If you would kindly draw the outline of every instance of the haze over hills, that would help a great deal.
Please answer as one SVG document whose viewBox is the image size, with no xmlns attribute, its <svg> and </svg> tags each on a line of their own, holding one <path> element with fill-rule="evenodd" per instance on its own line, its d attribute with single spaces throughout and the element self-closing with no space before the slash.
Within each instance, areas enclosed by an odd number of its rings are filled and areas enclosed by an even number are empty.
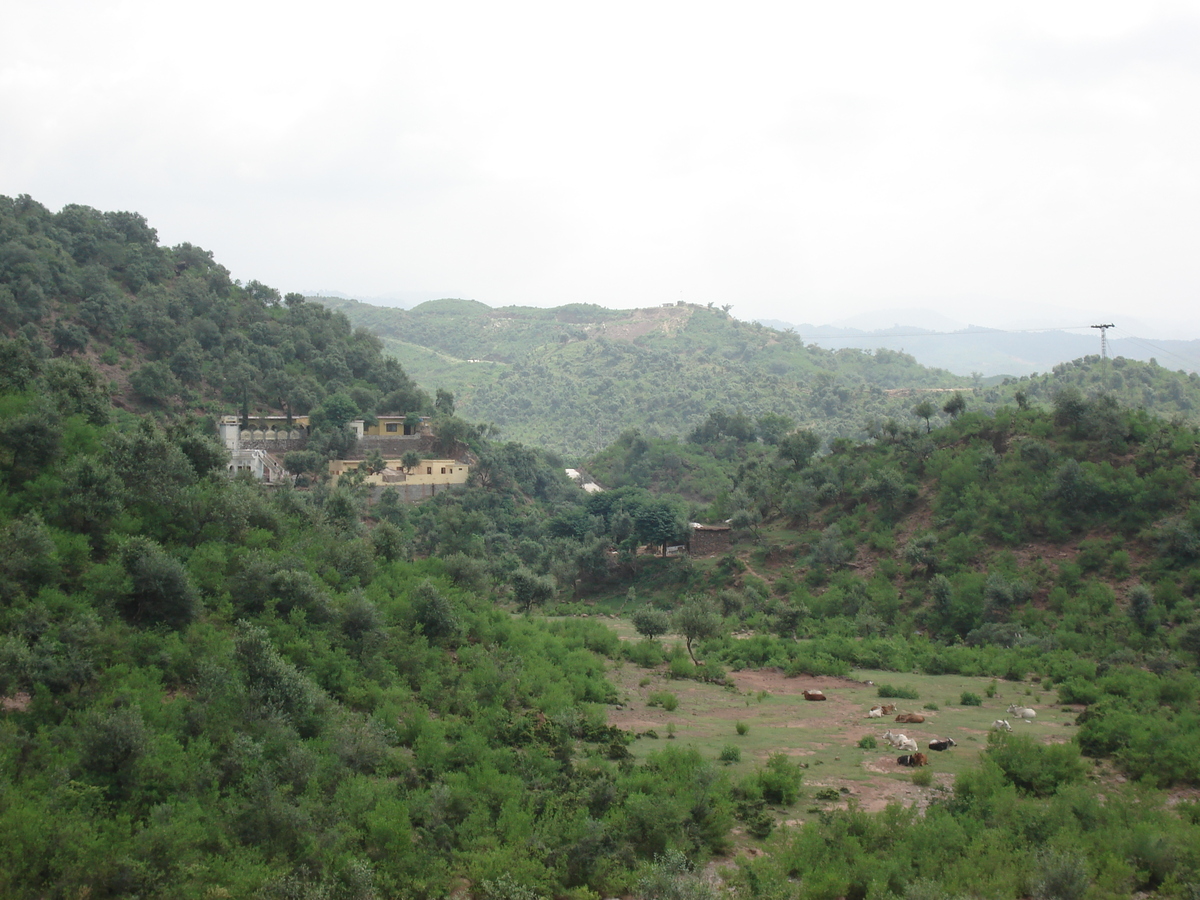
<svg viewBox="0 0 1200 900">
<path fill-rule="evenodd" d="M 866 350 L 880 348 L 911 354 L 921 364 L 965 375 L 977 372 L 985 376 L 1019 376 L 1048 371 L 1060 363 L 1100 352 L 1099 333 L 1088 327 L 1075 332 L 1058 329 L 996 329 L 970 325 L 964 326 L 942 317 L 934 321 L 911 324 L 912 316 L 896 320 L 906 322 L 882 328 L 862 329 L 844 325 L 793 324 L 779 320 L 761 320 L 765 325 L 782 330 L 792 328 L 808 342 L 834 350 L 852 347 Z M 1147 339 L 1130 335 L 1123 328 L 1108 329 L 1108 351 L 1110 356 L 1146 362 L 1155 358 L 1163 367 L 1191 372 L 1200 370 L 1200 340 Z"/>
</svg>

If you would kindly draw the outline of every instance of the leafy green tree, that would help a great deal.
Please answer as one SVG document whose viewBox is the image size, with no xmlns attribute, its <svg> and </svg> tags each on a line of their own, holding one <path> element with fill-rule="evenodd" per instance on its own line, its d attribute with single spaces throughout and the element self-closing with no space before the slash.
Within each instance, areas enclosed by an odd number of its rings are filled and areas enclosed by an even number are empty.
<svg viewBox="0 0 1200 900">
<path fill-rule="evenodd" d="M 454 645 L 464 627 L 457 606 L 428 579 L 424 579 L 414 590 L 413 610 L 417 621 L 426 637 L 433 643 Z"/>
<path fill-rule="evenodd" d="M 434 409 L 439 415 L 448 417 L 454 415 L 455 409 L 455 400 L 453 392 L 438 387 L 436 391 L 436 397 L 434 405 Z"/>
<path fill-rule="evenodd" d="M 407 473 L 411 474 L 421 463 L 421 456 L 416 450 L 408 450 L 401 456 L 401 462 Z"/>
<path fill-rule="evenodd" d="M 366 470 L 369 474 L 376 475 L 383 471 L 386 465 L 380 450 L 376 449 L 372 449 L 367 454 L 365 461 Z"/>
<path fill-rule="evenodd" d="M 943 412 L 951 416 L 952 419 L 956 419 L 966 408 L 966 401 L 961 392 L 956 391 L 946 402 L 943 406 Z"/>
<path fill-rule="evenodd" d="M 694 665 L 699 665 L 693 651 L 693 643 L 710 638 L 717 634 L 721 626 L 721 619 L 708 597 L 691 597 L 676 612 L 673 619 L 674 630 L 684 636 L 686 647 Z"/>
<path fill-rule="evenodd" d="M 182 628 L 193 620 L 200 612 L 200 600 L 185 567 L 155 542 L 141 536 L 134 536 L 126 540 L 119 549 L 119 558 L 129 579 L 128 587 L 118 599 L 118 607 L 124 617 L 132 623 L 142 625 L 163 624 L 176 628 Z"/>
<path fill-rule="evenodd" d="M 931 424 L 930 420 L 935 413 L 935 407 L 928 399 L 924 399 L 914 406 L 912 410 L 913 414 L 925 421 L 927 428 L 927 433 L 931 433 Z"/>
<path fill-rule="evenodd" d="M 649 606 L 644 606 L 634 611 L 631 617 L 631 621 L 638 633 L 650 640 L 653 640 L 668 632 L 670 627 L 670 617 L 666 612 Z"/>
<path fill-rule="evenodd" d="M 1130 588 L 1128 596 L 1128 614 L 1138 631 L 1147 636 L 1151 635 L 1160 627 L 1160 616 L 1155 601 L 1153 593 L 1148 587 L 1142 584 L 1137 584 Z"/>
<path fill-rule="evenodd" d="M 541 606 L 554 597 L 557 587 L 553 579 L 549 576 L 537 575 L 522 566 L 509 575 L 509 582 L 513 591 L 514 598 L 519 608 L 524 612 L 530 612 L 534 606 Z"/>
<path fill-rule="evenodd" d="M 800 429 L 785 436 L 778 442 L 778 451 L 780 458 L 791 464 L 794 469 L 798 471 L 804 468 L 821 447 L 821 439 L 811 431 Z"/>
<path fill-rule="evenodd" d="M 777 413 L 766 413 L 757 420 L 757 431 L 763 443 L 772 446 L 778 445 L 782 439 L 796 427 L 796 421 L 789 416 Z"/>
<path fill-rule="evenodd" d="M 315 474 L 323 473 L 327 468 L 327 460 L 322 454 L 309 450 L 289 451 L 284 454 L 283 463 L 288 472 L 294 475 Z"/>
<path fill-rule="evenodd" d="M 338 430 L 342 429 L 359 416 L 359 409 L 352 399 L 345 393 L 336 393 L 326 397 L 319 407 L 311 412 L 310 421 L 313 427 L 331 430 Z"/>
<path fill-rule="evenodd" d="M 70 354 L 81 353 L 86 349 L 88 342 L 88 332 L 80 326 L 71 324 L 60 319 L 55 324 L 52 331 L 52 338 L 55 349 L 62 354 Z"/>
<path fill-rule="evenodd" d="M 10 521 L 0 529 L 0 587 L 5 595 L 11 597 L 20 589 L 32 596 L 43 586 L 55 584 L 61 576 L 57 549 L 51 536 L 37 512 Z"/>
<path fill-rule="evenodd" d="M 165 404 L 178 395 L 181 389 L 180 383 L 166 362 L 152 361 L 141 367 L 130 376 L 130 384 L 141 397 L 154 403 Z"/>
</svg>

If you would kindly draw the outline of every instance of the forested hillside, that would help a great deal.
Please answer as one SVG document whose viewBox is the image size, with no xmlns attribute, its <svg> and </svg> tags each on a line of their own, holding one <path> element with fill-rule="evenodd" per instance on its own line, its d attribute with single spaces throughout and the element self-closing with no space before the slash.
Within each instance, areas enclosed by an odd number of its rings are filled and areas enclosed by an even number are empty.
<svg viewBox="0 0 1200 900">
<path fill-rule="evenodd" d="M 866 439 L 832 438 L 784 409 L 711 404 L 669 436 L 634 427 L 630 406 L 613 441 L 588 462 L 611 489 L 589 496 L 566 479 L 556 454 L 506 440 L 441 412 L 473 454 L 471 484 L 411 507 L 350 477 L 301 489 L 227 477 L 212 412 L 274 400 L 224 375 L 224 361 L 243 352 L 259 383 L 274 371 L 321 387 L 313 412 L 331 423 L 394 403 L 436 405 L 343 318 L 295 296 L 277 305 L 270 288 L 226 283 L 215 263 L 182 264 L 185 250 L 160 248 L 139 217 L 70 207 L 55 215 L 24 198 L 3 203 L 0 362 L 0 835 L 0 897 L 474 898 L 484 900 L 717 898 L 1194 897 L 1200 890 L 1200 608 L 1200 433 L 1193 424 L 1122 405 L 1116 394 L 1189 410 L 1191 381 L 1145 365 L 1085 359 L 1047 377 L 954 392 L 893 394 L 864 427 Z M 902 769 L 874 737 L 809 739 L 790 709 L 785 739 L 767 743 L 753 722 L 767 692 L 738 694 L 731 672 L 761 669 L 863 689 L 916 702 L 907 679 L 971 679 L 972 688 L 919 699 L 941 729 L 1008 694 L 1056 723 L 956 730 L 961 747 L 933 772 Z M 674 307 L 652 316 L 642 338 L 569 338 L 557 351 L 666 365 L 669 346 L 698 362 L 730 325 L 720 312 Z M 715 747 L 685 733 L 704 709 L 683 707 L 664 733 L 614 724 L 649 707 L 676 710 L 686 686 L 717 692 L 741 708 Z M 155 399 L 133 384 L 135 374 L 171 363 L 191 339 L 204 350 L 197 379 Z M 800 367 L 813 361 L 800 343 L 737 324 L 757 356 Z M 666 552 L 689 537 L 688 521 L 731 524 L 729 548 L 701 557 Z M 875 780 L 912 788 L 912 805 L 864 812 L 856 796 Z M 866 386 L 870 369 L 908 361 L 860 354 L 853 365 Z M 118 309 L 114 327 L 87 326 L 86 309 Z M 450 318 L 480 312 L 458 302 L 441 306 Z M 669 313 L 678 334 L 654 330 Z"/>
<path fill-rule="evenodd" d="M 155 230 L 137 212 L 101 212 L 73 204 L 55 213 L 25 196 L 14 199 L 0 196 L 0 329 L 9 334 L 19 333 L 37 353 L 85 360 L 109 382 L 119 404 L 137 410 L 308 414 L 332 394 L 349 394 L 360 414 L 432 412 L 430 396 L 416 387 L 395 360 L 381 355 L 379 340 L 365 331 L 354 331 L 346 319 L 294 293 L 282 299 L 278 291 L 257 281 L 238 285 L 210 253 L 187 243 L 170 248 L 159 246 Z"/>
<path fill-rule="evenodd" d="M 739 410 L 754 418 L 771 412 L 788 415 L 828 436 L 861 436 L 868 420 L 902 414 L 908 404 L 887 392 L 893 388 L 948 388 L 970 384 L 969 380 L 919 366 L 911 357 L 890 351 L 828 351 L 806 345 L 798 335 L 735 320 L 722 310 L 688 305 L 636 310 L 609 310 L 579 303 L 548 310 L 521 308 L 492 309 L 474 301 L 450 300 L 428 302 L 408 311 L 374 307 L 350 301 L 316 298 L 345 313 L 355 325 L 369 328 L 420 382 L 436 374 L 439 383 L 454 391 L 460 413 L 468 419 L 494 423 L 507 438 L 546 447 L 575 461 L 607 445 L 629 426 L 654 436 L 683 435 L 716 408 Z"/>
<path fill-rule="evenodd" d="M 646 438 L 683 438 L 716 410 L 751 418 L 780 414 L 817 432 L 826 441 L 839 437 L 864 438 L 880 432 L 888 420 L 907 421 L 915 404 L 928 399 L 940 411 L 950 393 L 960 389 L 973 409 L 991 409 L 1012 401 L 1018 389 L 1029 402 L 1047 405 L 1059 387 L 1072 382 L 1086 392 L 1104 390 L 1126 404 L 1195 419 L 1200 406 L 1200 376 L 1169 370 L 1150 363 L 1089 357 L 1056 366 L 1046 375 L 987 382 L 921 366 L 908 354 L 887 349 L 826 350 L 804 342 L 802 335 L 735 320 L 722 310 L 688 305 L 636 310 L 612 310 L 578 303 L 548 310 L 524 308 L 493 309 L 474 301 L 440 299 L 403 311 L 338 299 L 311 297 L 343 312 L 356 324 L 381 336 L 385 351 L 395 356 L 419 383 L 444 385 L 455 393 L 460 413 L 470 420 L 493 423 L 504 437 L 548 448 L 575 462 L 612 443 L 623 431 L 634 427 Z"/>
</svg>

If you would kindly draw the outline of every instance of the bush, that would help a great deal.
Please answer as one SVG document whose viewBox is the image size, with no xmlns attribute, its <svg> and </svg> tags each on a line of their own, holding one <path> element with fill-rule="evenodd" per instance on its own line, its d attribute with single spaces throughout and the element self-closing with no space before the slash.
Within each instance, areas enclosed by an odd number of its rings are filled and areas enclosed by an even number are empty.
<svg viewBox="0 0 1200 900">
<path fill-rule="evenodd" d="M 1031 738 L 1022 735 L 993 733 L 989 739 L 988 755 L 1003 773 L 1006 779 L 1020 790 L 1033 795 L 1043 797 L 1052 795 L 1062 786 L 1083 781 L 1085 769 L 1078 746 L 1071 744 L 1041 745 Z"/>
<path fill-rule="evenodd" d="M 748 725 L 743 722 L 739 721 L 735 723 L 735 727 L 736 731 L 739 736 L 743 736 L 747 734 L 749 729 Z"/>
<path fill-rule="evenodd" d="M 784 753 L 774 753 L 769 757 L 766 767 L 757 772 L 757 779 L 763 798 L 766 802 L 780 805 L 789 806 L 796 802 L 802 778 L 802 773 L 798 765 L 791 762 Z"/>
<path fill-rule="evenodd" d="M 664 656 L 660 643 L 649 641 L 629 642 L 624 645 L 625 655 L 631 662 L 644 668 L 655 668 L 663 662 Z"/>
<path fill-rule="evenodd" d="M 877 688 L 877 696 L 881 698 L 887 698 L 910 699 L 914 700 L 919 699 L 919 694 L 914 690 L 907 688 L 898 687 L 888 684 L 880 684 Z"/>
<path fill-rule="evenodd" d="M 911 781 L 915 786 L 924 787 L 930 786 L 933 782 L 932 772 L 927 769 L 922 769 L 912 772 Z"/>
<path fill-rule="evenodd" d="M 973 706 L 977 707 L 982 705 L 982 698 L 973 692 L 965 691 L 960 696 L 960 705 L 965 706 Z"/>
<path fill-rule="evenodd" d="M 678 707 L 678 697 L 672 693 L 664 691 L 651 692 L 648 698 L 648 706 L 655 707 L 661 707 L 670 713 Z"/>
<path fill-rule="evenodd" d="M 875 736 L 867 735 L 860 739 L 857 744 L 858 747 L 865 750 L 874 750 L 879 746 Z"/>
<path fill-rule="evenodd" d="M 731 745 L 726 745 L 721 750 L 719 756 L 719 761 L 729 764 L 740 762 L 741 755 L 738 747 Z"/>
</svg>

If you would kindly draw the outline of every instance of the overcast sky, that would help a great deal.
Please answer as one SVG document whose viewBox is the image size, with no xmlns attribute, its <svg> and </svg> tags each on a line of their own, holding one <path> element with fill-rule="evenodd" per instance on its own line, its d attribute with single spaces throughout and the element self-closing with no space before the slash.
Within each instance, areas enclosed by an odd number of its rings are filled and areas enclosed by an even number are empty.
<svg viewBox="0 0 1200 900">
<path fill-rule="evenodd" d="M 932 310 L 961 323 L 1011 327 L 1109 322 L 1147 337 L 1200 337 L 1200 4 L 1172 2 L 851 3 L 521 2 L 166 3 L 161 0 L 0 0 L 0 195 L 29 194 L 55 211 L 69 202 L 143 213 L 168 245 L 188 241 L 209 249 L 235 276 L 292 291 L 338 290 L 355 297 L 461 295 L 495 306 L 586 302 L 625 308 L 677 301 L 732 305 L 736 317 L 827 324 L 868 311 Z"/>
</svg>

